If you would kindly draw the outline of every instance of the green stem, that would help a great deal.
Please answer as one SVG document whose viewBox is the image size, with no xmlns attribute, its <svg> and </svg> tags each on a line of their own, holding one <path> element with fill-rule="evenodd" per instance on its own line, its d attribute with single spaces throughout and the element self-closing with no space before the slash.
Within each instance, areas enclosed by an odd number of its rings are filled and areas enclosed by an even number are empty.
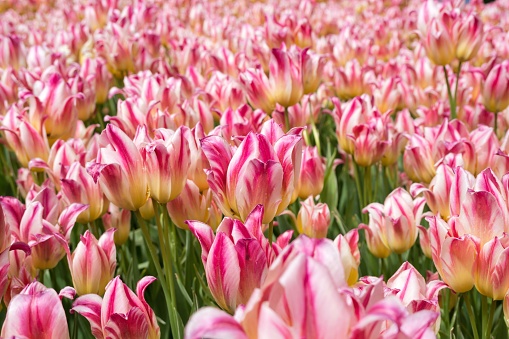
<svg viewBox="0 0 509 339">
<path fill-rule="evenodd" d="M 479 339 L 479 336 L 477 327 L 476 323 L 476 319 L 474 315 L 472 306 L 470 300 L 470 293 L 465 293 L 464 298 L 466 307 L 473 333 L 474 339 Z"/>
<path fill-rule="evenodd" d="M 460 60 L 458 67 L 456 75 L 456 79 L 454 97 L 454 114 L 450 113 L 452 114 L 450 118 L 455 119 L 457 115 L 456 113 L 457 107 L 457 95 L 459 79 L 462 65 L 462 63 Z"/>
<path fill-rule="evenodd" d="M 371 166 L 367 167 L 364 167 L 364 187 L 363 185 L 364 191 L 364 202 L 365 206 L 366 206 L 373 201 L 372 196 L 372 191 L 373 193 L 371 178 L 372 180 L 371 171 Z"/>
<path fill-rule="evenodd" d="M 285 107 L 284 113 L 285 127 L 285 132 L 288 132 L 290 128 L 290 124 L 289 117 L 288 109 Z"/>
<path fill-rule="evenodd" d="M 166 281 L 165 276 L 160 265 L 159 259 L 154 245 L 152 241 L 148 227 L 148 226 L 138 210 L 135 213 L 138 223 L 139 224 L 150 254 L 150 258 L 156 269 L 161 285 L 165 299 L 168 313 L 168 317 L 170 321 L 171 325 L 171 329 L 175 339 L 178 333 L 177 324 L 172 321 L 175 317 L 172 316 L 173 309 L 176 309 L 176 300 L 173 298 L 168 289 L 168 285 Z"/>
<path fill-rule="evenodd" d="M 75 339 L 79 338 L 78 337 L 78 314 L 76 311 L 74 314 L 74 322 L 72 338 Z"/>
<path fill-rule="evenodd" d="M 486 334 L 488 331 L 487 327 L 488 325 L 488 299 L 486 296 L 482 295 L 481 296 L 482 318 L 482 337 L 485 338 L 486 338 Z"/>
<path fill-rule="evenodd" d="M 449 333 L 451 333 L 456 324 L 456 321 L 459 308 L 460 310 L 459 303 L 460 305 L 461 294 L 458 294 L 457 297 L 456 304 L 455 304 L 453 316 L 451 322 L 450 320 L 449 329 Z M 449 296 L 451 292 L 452 293 L 453 292 L 449 291 Z"/>
<path fill-rule="evenodd" d="M 488 317 L 485 330 L 484 328 L 483 330 L 484 332 L 484 338 L 490 338 L 491 336 L 491 332 L 492 328 L 493 318 L 496 307 L 496 302 L 495 300 L 491 300 L 491 305 L 489 310 Z"/>
<path fill-rule="evenodd" d="M 273 237 L 273 226 L 274 222 L 273 220 L 269 223 L 268 234 L 268 238 L 270 246 L 272 247 Z"/>
<path fill-rule="evenodd" d="M 318 128 L 317 128 L 315 123 L 313 121 L 311 126 L 312 128 L 313 135 L 316 147 L 317 147 L 318 154 L 321 155 L 321 146 L 320 141 Z"/>
<path fill-rule="evenodd" d="M 456 116 L 456 107 L 455 98 L 454 98 L 452 93 L 450 84 L 449 79 L 448 72 L 446 66 L 443 66 L 444 73 L 446 82 L 447 89 L 449 100 L 450 106 L 451 120 L 455 118 Z"/>
<path fill-rule="evenodd" d="M 497 130 L 498 128 L 498 112 L 495 112 L 494 115 L 495 116 L 494 123 L 494 133 L 498 140 Z"/>
</svg>

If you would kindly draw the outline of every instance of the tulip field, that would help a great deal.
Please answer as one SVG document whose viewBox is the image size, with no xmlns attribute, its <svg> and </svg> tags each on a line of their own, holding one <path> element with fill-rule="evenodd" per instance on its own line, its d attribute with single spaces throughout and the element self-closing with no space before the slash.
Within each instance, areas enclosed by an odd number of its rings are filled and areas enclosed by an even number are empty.
<svg viewBox="0 0 509 339">
<path fill-rule="evenodd" d="M 0 0 L 0 339 L 200 339 L 345 339 L 509 338 L 509 0 L 375 0 Z"/>
</svg>

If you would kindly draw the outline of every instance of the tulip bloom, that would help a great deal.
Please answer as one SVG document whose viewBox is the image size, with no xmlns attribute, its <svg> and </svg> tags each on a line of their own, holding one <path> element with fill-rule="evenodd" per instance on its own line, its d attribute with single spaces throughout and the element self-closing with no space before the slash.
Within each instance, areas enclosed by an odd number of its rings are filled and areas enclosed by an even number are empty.
<svg viewBox="0 0 509 339">
<path fill-rule="evenodd" d="M 131 226 L 131 211 L 125 209 L 121 210 L 116 206 L 110 203 L 109 208 L 107 213 L 103 215 L 102 220 L 105 230 L 113 228 L 117 230 L 114 233 L 114 240 L 116 245 L 120 246 L 128 240 Z"/>
<path fill-rule="evenodd" d="M 349 286 L 353 285 L 357 282 L 358 278 L 358 268 L 360 264 L 360 254 L 359 250 L 358 245 L 359 238 L 358 229 L 353 229 L 345 235 L 338 235 L 334 241 L 334 243 L 337 247 L 340 253 L 342 265 L 345 273 L 345 278 Z"/>
<path fill-rule="evenodd" d="M 313 196 L 302 202 L 297 218 L 297 229 L 300 234 L 304 234 L 312 238 L 326 238 L 328 229 L 330 222 L 330 211 L 327 204 L 321 203 L 315 204 Z"/>
<path fill-rule="evenodd" d="M 480 247 L 479 240 L 475 237 L 469 234 L 458 236 L 451 230 L 446 222 L 438 217 L 431 217 L 427 219 L 430 224 L 429 233 L 432 252 L 432 258 L 436 268 L 439 273 L 442 280 L 449 285 L 449 287 L 458 293 L 468 292 L 474 285 L 474 272 Z"/>
<path fill-rule="evenodd" d="M 455 59 L 455 45 L 449 23 L 450 20 L 452 20 L 449 13 L 443 12 L 437 17 L 432 19 L 429 24 L 425 38 L 423 42 L 428 58 L 436 65 L 443 66 L 450 64 Z"/>
<path fill-rule="evenodd" d="M 145 204 L 149 196 L 148 181 L 146 169 L 144 165 L 143 159 L 138 149 L 131 139 L 119 128 L 113 125 L 109 124 L 101 134 L 102 140 L 106 146 L 100 149 L 96 161 L 88 164 L 87 169 L 88 173 L 92 176 L 95 182 L 99 181 L 101 188 L 107 199 L 117 206 L 134 211 L 137 210 Z"/>
<path fill-rule="evenodd" d="M 169 201 L 175 199 L 182 191 L 186 182 L 187 173 L 190 163 L 190 152 L 188 138 L 189 129 L 185 126 L 180 128 L 174 133 L 169 130 L 160 129 L 156 131 L 156 138 L 141 149 L 141 155 L 145 162 L 148 176 L 148 185 L 151 198 L 160 203 L 165 204 Z"/>
<path fill-rule="evenodd" d="M 508 273 L 507 268 L 509 257 L 509 235 L 505 233 L 500 237 L 496 236 L 485 244 L 480 250 L 475 271 L 475 285 L 477 289 L 481 294 L 489 297 L 495 300 L 503 300 L 509 289 L 509 271 Z"/>
<path fill-rule="evenodd" d="M 84 211 L 78 216 L 77 221 L 84 224 L 94 221 L 102 216 L 108 209 L 109 202 L 102 192 L 98 183 L 94 182 L 93 178 L 87 173 L 85 168 L 79 163 L 75 162 L 70 167 L 65 178 L 61 180 L 61 186 L 63 195 L 63 199 L 69 203 L 81 203 L 89 206 L 88 209 Z"/>
<path fill-rule="evenodd" d="M 17 295 L 10 301 L 4 323 L 2 327 L 1 336 L 5 338 L 19 337 L 28 338 L 53 339 L 70 339 L 65 312 L 58 295 L 55 290 L 46 288 L 44 285 L 36 281 L 27 286 Z"/>
<path fill-rule="evenodd" d="M 274 256 L 274 248 L 279 252 L 281 247 L 275 242 L 272 249 L 262 232 L 263 207 L 258 205 L 248 217 L 244 224 L 238 220 L 224 218 L 218 228 L 215 237 L 210 226 L 197 221 L 186 221 L 191 231 L 199 241 L 202 247 L 202 259 L 205 270 L 208 285 L 214 298 L 220 307 L 231 312 L 235 310 L 238 305 L 246 303 L 254 290 L 260 286 L 265 279 L 268 267 Z"/>
<path fill-rule="evenodd" d="M 269 120 L 262 127 L 262 134 L 249 133 L 236 150 L 231 147 L 224 139 L 218 136 L 210 136 L 202 139 L 202 148 L 210 164 L 207 180 L 217 203 L 226 216 L 237 216 L 244 221 L 257 204 L 262 204 L 265 208 L 263 223 L 268 223 L 283 212 L 290 202 L 294 191 L 298 186 L 298 174 L 301 166 L 302 152 L 302 138 L 296 135 L 284 134 L 281 128 L 273 120 Z"/>
<path fill-rule="evenodd" d="M 116 265 L 116 249 L 113 239 L 114 229 L 108 229 L 101 237 L 98 241 L 93 234 L 87 230 L 83 236 L 72 254 L 68 251 L 67 256 L 74 287 L 78 295 L 92 294 L 103 295 L 106 286 L 113 277 Z"/>
<path fill-rule="evenodd" d="M 301 54 L 294 51 L 286 51 L 282 49 L 273 48 L 271 52 L 271 57 L 269 63 L 269 70 L 270 76 L 269 81 L 274 99 L 274 101 L 284 107 L 289 107 L 294 105 L 299 102 L 303 94 L 302 71 L 302 58 Z"/>
<path fill-rule="evenodd" d="M 211 201 L 211 191 L 208 190 L 201 192 L 196 184 L 192 180 L 187 180 L 185 187 L 178 197 L 168 202 L 167 205 L 168 212 L 171 219 L 179 228 L 188 229 L 186 222 L 186 220 L 195 220 L 207 223 L 210 215 Z"/>
<path fill-rule="evenodd" d="M 303 93 L 306 94 L 311 94 L 317 91 L 321 81 L 326 60 L 323 56 L 311 53 L 308 49 L 304 49 L 301 53 L 302 71 Z"/>
<path fill-rule="evenodd" d="M 471 14 L 466 16 L 466 18 L 460 18 L 453 27 L 453 40 L 456 41 L 456 57 L 463 62 L 470 60 L 476 56 L 483 42 L 483 23 L 476 15 Z"/>
<path fill-rule="evenodd" d="M 323 188 L 324 184 L 325 166 L 322 157 L 319 155 L 316 147 L 303 146 L 302 164 L 299 177 L 298 198 L 305 199 L 311 196 L 315 197 L 320 194 Z"/>
<path fill-rule="evenodd" d="M 509 106 L 509 61 L 504 61 L 492 68 L 487 77 L 484 84 L 483 89 L 482 101 L 487 110 L 494 113 L 497 113 L 502 111 Z"/>
<path fill-rule="evenodd" d="M 131 291 L 128 286 L 123 283 L 117 275 L 106 287 L 106 291 L 103 298 L 94 294 L 89 294 L 82 296 L 75 300 L 71 312 L 76 312 L 84 316 L 90 322 L 92 333 L 96 339 L 109 338 L 119 338 L 123 337 L 157 339 L 160 337 L 160 329 L 153 311 L 145 300 L 144 295 L 146 289 L 156 278 L 149 276 L 142 278 L 137 285 L 136 294 Z"/>
</svg>

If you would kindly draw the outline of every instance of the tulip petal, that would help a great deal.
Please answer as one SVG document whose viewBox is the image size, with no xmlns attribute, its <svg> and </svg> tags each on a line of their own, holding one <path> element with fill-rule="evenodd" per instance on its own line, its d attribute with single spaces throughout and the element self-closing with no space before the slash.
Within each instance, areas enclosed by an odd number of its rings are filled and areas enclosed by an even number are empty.
<svg viewBox="0 0 509 339">
<path fill-rule="evenodd" d="M 89 322 L 91 327 L 92 333 L 96 338 L 104 338 L 102 329 L 101 320 L 101 308 L 103 299 L 99 296 L 94 294 L 90 294 L 79 297 L 75 300 L 72 307 L 71 312 L 76 312 L 81 315 L 85 317 Z"/>
<path fill-rule="evenodd" d="M 185 339 L 217 338 L 232 339 L 248 339 L 244 331 L 240 325 L 232 316 L 221 310 L 211 307 L 204 307 L 194 314 L 191 317 L 185 329 Z"/>
</svg>

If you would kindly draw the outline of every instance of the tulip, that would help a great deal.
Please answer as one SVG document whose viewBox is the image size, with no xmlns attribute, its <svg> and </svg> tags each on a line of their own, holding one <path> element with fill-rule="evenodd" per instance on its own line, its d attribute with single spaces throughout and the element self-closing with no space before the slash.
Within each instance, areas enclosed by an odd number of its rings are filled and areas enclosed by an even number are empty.
<svg viewBox="0 0 509 339">
<path fill-rule="evenodd" d="M 78 113 L 75 106 L 76 95 L 73 94 L 69 85 L 60 75 L 55 73 L 49 77 L 48 81 L 36 87 L 38 90 L 33 92 L 29 98 L 30 104 L 30 109 L 29 113 L 32 124 L 34 124 L 33 120 L 44 119 L 44 126 L 50 141 L 55 141 L 60 138 L 68 138 L 73 136 L 75 130 L 78 117 Z"/>
<path fill-rule="evenodd" d="M 92 222 L 101 217 L 108 210 L 109 202 L 102 192 L 98 183 L 94 182 L 93 178 L 87 173 L 85 168 L 75 161 L 70 167 L 65 178 L 61 180 L 61 183 L 63 198 L 68 204 L 77 203 L 88 205 L 88 209 L 82 212 L 77 218 L 77 222 L 84 224 Z"/>
<path fill-rule="evenodd" d="M 237 216 L 243 221 L 256 205 L 261 204 L 265 206 L 264 223 L 268 223 L 283 212 L 287 207 L 298 184 L 297 174 L 300 170 L 302 154 L 302 140 L 300 136 L 289 134 L 285 135 L 282 130 L 272 119 L 263 124 L 261 134 L 249 133 L 235 151 L 223 138 L 216 136 L 208 136 L 202 140 L 202 148 L 210 164 L 207 180 L 217 203 L 226 216 Z"/>
<path fill-rule="evenodd" d="M 357 282 L 358 278 L 358 270 L 360 263 L 360 254 L 358 246 L 359 236 L 357 229 L 353 229 L 345 235 L 338 235 L 334 241 L 334 243 L 338 248 L 340 253 L 342 265 L 345 273 L 345 277 L 349 286 L 353 285 Z"/>
<path fill-rule="evenodd" d="M 381 231 L 385 233 L 382 237 L 385 241 L 388 248 L 398 254 L 402 254 L 412 247 L 416 240 L 418 234 L 417 227 L 421 219 L 425 201 L 424 197 L 413 200 L 408 192 L 400 187 L 389 194 L 385 200 L 384 205 L 377 203 L 370 204 L 365 210 L 370 211 L 370 216 L 380 215 L 383 217 L 384 227 Z M 381 222 L 376 216 L 374 223 Z M 367 230 L 372 230 L 368 226 Z"/>
<path fill-rule="evenodd" d="M 121 210 L 113 204 L 109 204 L 109 208 L 107 213 L 102 216 L 102 220 L 104 227 L 106 231 L 112 228 L 116 230 L 114 233 L 114 241 L 117 246 L 121 246 L 128 240 L 131 226 L 131 211 L 125 209 Z"/>
<path fill-rule="evenodd" d="M 391 250 L 388 246 L 386 236 L 386 225 L 383 213 L 384 205 L 377 203 L 371 203 L 363 209 L 363 213 L 369 213 L 369 224 L 360 224 L 359 228 L 365 231 L 367 245 L 370 252 L 377 258 L 386 258 L 391 254 Z"/>
<path fill-rule="evenodd" d="M 206 223 L 209 221 L 211 200 L 211 191 L 207 190 L 203 192 L 200 192 L 198 187 L 192 180 L 187 180 L 185 187 L 178 197 L 168 202 L 167 205 L 168 212 L 171 219 L 179 228 L 188 229 L 186 222 L 186 220 L 195 220 Z"/>
<path fill-rule="evenodd" d="M 101 137 L 107 146 L 100 149 L 96 161 L 87 165 L 87 171 L 93 178 L 95 182 L 99 182 L 102 190 L 107 199 L 114 204 L 122 208 L 135 211 L 145 204 L 149 196 L 147 172 L 144 166 L 143 158 L 132 140 L 123 132 L 117 127 L 109 124 L 101 134 Z"/>
<path fill-rule="evenodd" d="M 431 20 L 423 43 L 428 57 L 435 65 L 444 66 L 450 64 L 454 59 L 456 55 L 455 52 L 455 45 L 450 27 L 448 27 L 448 23 L 451 19 L 449 13 L 442 12 L 439 16 Z"/>
<path fill-rule="evenodd" d="M 258 108 L 270 115 L 275 108 L 276 103 L 269 80 L 261 68 L 257 68 L 255 69 L 249 69 L 240 75 L 240 81 L 244 87 L 250 104 L 256 108 Z"/>
<path fill-rule="evenodd" d="M 327 204 L 322 203 L 316 204 L 311 196 L 301 203 L 301 207 L 297 217 L 296 227 L 300 234 L 304 234 L 312 238 L 324 238 L 327 236 L 327 232 L 330 222 L 330 211 Z"/>
<path fill-rule="evenodd" d="M 417 134 L 413 134 L 405 148 L 403 159 L 403 161 L 405 172 L 411 180 L 424 183 L 428 183 L 432 180 L 436 173 L 433 146 L 432 142 Z"/>
<path fill-rule="evenodd" d="M 205 134 L 202 127 L 199 122 L 190 132 L 186 134 L 188 141 L 190 157 L 190 168 L 188 169 L 188 173 L 187 178 L 193 181 L 199 187 L 200 191 L 204 191 L 208 188 L 207 177 L 205 169 L 209 167 L 208 161 L 203 152 L 201 148 L 200 140 L 204 138 Z"/>
<path fill-rule="evenodd" d="M 476 15 L 471 14 L 465 17 L 467 18 L 462 18 L 456 22 L 456 23 L 453 27 L 453 40 L 456 41 L 456 58 L 462 62 L 468 61 L 474 58 L 477 54 L 484 40 L 483 37 L 483 23 Z"/>
<path fill-rule="evenodd" d="M 110 229 L 101 236 L 98 242 L 94 235 L 87 230 L 84 235 L 80 237 L 81 239 L 73 253 L 67 252 L 68 262 L 75 290 L 78 295 L 92 294 L 103 295 L 106 286 L 113 277 L 116 265 L 116 249 L 113 239 L 114 229 Z"/>
<path fill-rule="evenodd" d="M 497 113 L 502 111 L 509 106 L 509 61 L 504 61 L 494 67 L 493 67 L 487 76 L 483 88 L 482 101 L 487 110 L 494 113 Z"/>
<path fill-rule="evenodd" d="M 317 147 L 311 147 L 305 146 L 303 148 L 302 165 L 300 170 L 298 192 L 298 198 L 305 199 L 311 196 L 315 197 L 320 194 L 323 188 L 324 184 L 325 167 L 323 159 L 318 153 Z"/>
<path fill-rule="evenodd" d="M 384 138 L 383 134 L 381 132 L 382 126 L 386 126 L 381 118 L 374 118 L 369 124 L 364 124 L 354 127 L 353 134 L 348 136 L 354 142 L 354 152 L 353 154 L 355 162 L 360 166 L 367 167 L 379 162 L 382 158 L 389 144 Z"/>
<path fill-rule="evenodd" d="M 9 148 L 14 151 L 18 160 L 23 167 L 28 167 L 30 159 L 39 158 L 47 161 L 49 154 L 49 144 L 43 127 L 39 131 L 29 123 L 20 113 L 18 108 L 13 104 L 6 114 L 2 122 L 3 127 L 1 128 L 5 133 L 5 140 Z"/>
<path fill-rule="evenodd" d="M 504 235 L 500 237 L 496 236 L 481 247 L 477 260 L 477 264 L 474 275 L 475 277 L 475 286 L 480 293 L 494 300 L 503 300 L 509 289 L 509 275 L 507 272 L 507 263 L 509 259 L 509 236 L 505 232 Z"/>
<path fill-rule="evenodd" d="M 323 56 L 312 53 L 308 49 L 304 49 L 301 53 L 302 71 L 303 94 L 311 94 L 317 91 L 318 87 L 319 87 L 325 65 L 325 59 Z"/>
<path fill-rule="evenodd" d="M 274 99 L 274 101 L 284 107 L 289 107 L 295 105 L 301 98 L 303 94 L 302 71 L 302 54 L 290 51 L 286 51 L 282 49 L 273 48 L 271 52 L 271 56 L 269 64 L 270 76 L 269 81 Z"/>
<path fill-rule="evenodd" d="M 84 295 L 75 300 L 71 312 L 76 312 L 84 316 L 90 322 L 92 333 L 95 338 L 142 338 L 155 339 L 160 337 L 160 329 L 153 311 L 145 300 L 144 295 L 146 289 L 156 278 L 149 276 L 142 278 L 137 285 L 136 294 L 131 291 L 128 286 L 124 284 L 118 276 L 106 285 L 106 290 L 103 298 L 97 295 L 93 294 Z"/>
<path fill-rule="evenodd" d="M 105 61 L 100 58 L 93 59 L 87 58 L 83 63 L 80 71 L 80 75 L 85 79 L 91 78 L 93 82 L 95 90 L 95 103 L 100 104 L 105 103 L 108 98 L 108 92 L 110 87 L 111 75 L 107 70 Z"/>
<path fill-rule="evenodd" d="M 411 192 L 413 196 L 416 196 L 422 192 L 426 200 L 426 203 L 434 215 L 439 214 L 446 221 L 451 215 L 449 199 L 451 192 L 455 192 L 451 190 L 455 176 L 453 169 L 445 164 L 440 164 L 436 170 L 436 174 L 430 183 L 428 188 L 420 183 L 414 183 L 411 187 Z"/>
<path fill-rule="evenodd" d="M 141 155 L 145 162 L 147 168 L 148 178 L 148 185 L 151 198 L 160 203 L 165 204 L 169 201 L 175 199 L 181 192 L 184 187 L 186 180 L 186 176 L 190 163 L 190 156 L 189 143 L 187 137 L 189 130 L 185 127 L 181 127 L 174 133 L 168 130 L 158 130 L 156 139 L 141 149 Z"/>
<path fill-rule="evenodd" d="M 476 267 L 480 244 L 477 238 L 469 234 L 458 236 L 452 234 L 447 223 L 438 217 L 429 217 L 427 219 L 430 225 L 429 231 L 432 254 L 433 261 L 442 280 L 452 289 L 458 293 L 468 292 L 474 285 L 474 269 Z"/>
<path fill-rule="evenodd" d="M 263 206 L 258 206 L 248 217 L 244 224 L 237 220 L 225 218 L 218 227 L 215 237 L 211 228 L 206 224 L 196 221 L 187 222 L 192 233 L 200 242 L 202 249 L 202 259 L 205 270 L 208 285 L 213 296 L 220 307 L 232 313 L 238 305 L 247 303 L 254 289 L 259 287 L 264 280 L 268 267 L 269 259 L 265 251 L 268 245 L 267 240 L 263 235 L 261 228 L 261 220 L 263 216 Z"/>
<path fill-rule="evenodd" d="M 65 312 L 59 297 L 55 290 L 46 288 L 44 285 L 38 282 L 34 282 L 27 286 L 17 295 L 11 300 L 7 309 L 6 317 L 2 327 L 1 336 L 5 338 L 19 337 L 28 338 L 55 339 L 66 338 L 70 338 L 68 328 Z"/>
</svg>

